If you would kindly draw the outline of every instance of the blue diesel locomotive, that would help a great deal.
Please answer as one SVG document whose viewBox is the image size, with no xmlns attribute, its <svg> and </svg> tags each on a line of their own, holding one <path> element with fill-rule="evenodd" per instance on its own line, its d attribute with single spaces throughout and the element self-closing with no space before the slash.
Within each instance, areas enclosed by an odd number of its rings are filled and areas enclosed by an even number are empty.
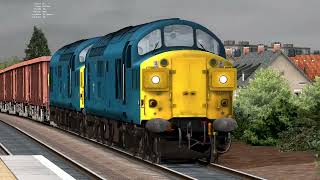
<svg viewBox="0 0 320 180">
<path fill-rule="evenodd" d="M 50 63 L 50 118 L 54 125 L 73 131 L 87 137 L 96 139 L 104 143 L 116 144 L 132 152 L 158 162 L 163 159 L 192 159 L 205 158 L 209 161 L 228 150 L 231 142 L 230 132 L 238 126 L 233 118 L 232 105 L 233 92 L 236 87 L 236 71 L 230 62 L 225 59 L 225 49 L 219 38 L 206 28 L 196 23 L 176 18 L 156 21 L 135 26 L 130 26 L 104 36 L 79 41 L 65 46 L 56 52 L 53 56 Z"/>
</svg>

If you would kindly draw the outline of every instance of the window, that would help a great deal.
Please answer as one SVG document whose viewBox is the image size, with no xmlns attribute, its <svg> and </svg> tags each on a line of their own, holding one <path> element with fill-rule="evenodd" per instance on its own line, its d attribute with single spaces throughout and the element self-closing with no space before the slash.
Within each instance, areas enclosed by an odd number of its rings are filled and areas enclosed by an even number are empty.
<svg viewBox="0 0 320 180">
<path fill-rule="evenodd" d="M 79 80 L 80 82 L 79 78 L 80 74 L 79 71 L 76 71 L 75 75 L 76 73 L 75 78 L 75 86 L 78 87 L 79 87 Z"/>
<path fill-rule="evenodd" d="M 121 59 L 116 59 L 115 68 L 115 95 L 117 99 L 121 99 L 122 83 L 122 66 Z"/>
<path fill-rule="evenodd" d="M 139 41 L 138 46 L 138 53 L 139 55 L 143 55 L 154 50 L 158 49 L 162 46 L 161 37 L 161 31 L 158 29 L 153 31 L 147 35 L 142 39 Z"/>
<path fill-rule="evenodd" d="M 164 38 L 165 44 L 167 47 L 178 46 L 186 46 L 190 47 L 194 45 L 193 31 L 192 27 L 185 25 L 169 25 L 171 26 L 166 26 L 164 29 Z"/>
<path fill-rule="evenodd" d="M 70 65 L 71 63 L 70 67 L 71 65 L 71 71 L 74 71 L 75 69 L 75 55 L 73 55 L 71 59 Z"/>
<path fill-rule="evenodd" d="M 197 29 L 196 31 L 197 45 L 198 48 L 211 52 L 215 54 L 219 54 L 219 43 L 211 36 L 205 32 L 201 30 Z"/>
<path fill-rule="evenodd" d="M 302 89 L 294 89 L 294 94 L 298 96 L 302 93 Z"/>
<path fill-rule="evenodd" d="M 86 73 L 87 71 L 86 75 L 87 73 L 86 78 L 87 78 L 86 81 L 87 90 L 86 93 L 87 91 L 87 96 L 90 101 L 91 93 L 91 86 L 90 71 L 90 63 L 88 63 L 86 67 Z"/>
<path fill-rule="evenodd" d="M 87 54 L 89 50 L 93 45 L 91 45 L 87 47 L 80 52 L 79 57 L 79 62 L 81 63 L 85 62 L 85 59 Z"/>
<path fill-rule="evenodd" d="M 131 68 L 131 50 L 132 46 L 130 45 L 128 45 L 125 54 L 126 52 L 125 56 L 126 60 L 126 66 L 127 68 Z"/>
</svg>

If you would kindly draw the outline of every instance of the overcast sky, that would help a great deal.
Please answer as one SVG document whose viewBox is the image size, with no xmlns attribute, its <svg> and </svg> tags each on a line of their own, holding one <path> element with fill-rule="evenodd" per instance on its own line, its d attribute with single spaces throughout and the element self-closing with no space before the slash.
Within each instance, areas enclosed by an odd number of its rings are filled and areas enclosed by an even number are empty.
<svg viewBox="0 0 320 180">
<path fill-rule="evenodd" d="M 50 49 L 53 52 L 66 44 L 80 39 L 102 35 L 109 33 L 125 26 L 138 24 L 164 18 L 178 17 L 197 22 L 205 26 L 218 35 L 223 41 L 231 39 L 238 40 L 248 40 L 253 43 L 269 43 L 273 41 L 280 41 L 284 43 L 293 43 L 297 46 L 307 46 L 313 49 L 320 49 L 319 32 L 320 34 L 320 25 L 319 21 L 320 13 L 319 9 L 320 5 L 320 0 L 195 0 L 43 0 L 43 2 L 49 2 L 52 7 L 48 9 L 48 13 L 56 14 L 45 19 L 33 19 L 32 16 L 33 7 L 35 2 L 41 2 L 41 0 L 0 0 L 0 57 L 18 56 L 23 57 L 25 48 L 30 39 L 34 25 L 39 26 L 44 32 L 48 40 Z"/>
</svg>

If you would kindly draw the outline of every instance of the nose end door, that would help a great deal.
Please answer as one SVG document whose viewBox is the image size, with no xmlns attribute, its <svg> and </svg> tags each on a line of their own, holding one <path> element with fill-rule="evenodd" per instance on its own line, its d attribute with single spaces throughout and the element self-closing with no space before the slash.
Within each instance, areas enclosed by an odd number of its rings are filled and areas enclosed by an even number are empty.
<svg viewBox="0 0 320 180">
<path fill-rule="evenodd" d="M 172 59 L 172 69 L 175 73 L 172 74 L 172 111 L 173 117 L 206 117 L 206 104 L 207 84 L 206 63 L 206 59 L 199 57 L 180 57 L 178 58 Z"/>
</svg>

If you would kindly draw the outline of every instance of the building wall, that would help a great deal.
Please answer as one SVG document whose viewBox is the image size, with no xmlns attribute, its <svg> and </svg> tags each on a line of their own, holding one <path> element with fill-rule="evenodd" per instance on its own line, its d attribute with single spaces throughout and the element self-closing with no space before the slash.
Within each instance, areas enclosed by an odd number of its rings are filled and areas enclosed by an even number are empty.
<svg viewBox="0 0 320 180">
<path fill-rule="evenodd" d="M 297 93 L 301 92 L 302 88 L 307 84 L 309 83 L 308 79 L 304 76 L 301 73 L 284 55 L 281 55 L 277 57 L 277 59 L 268 67 L 270 68 L 278 71 L 283 74 L 283 77 L 288 80 L 290 88 L 291 88 L 292 92 Z"/>
</svg>

